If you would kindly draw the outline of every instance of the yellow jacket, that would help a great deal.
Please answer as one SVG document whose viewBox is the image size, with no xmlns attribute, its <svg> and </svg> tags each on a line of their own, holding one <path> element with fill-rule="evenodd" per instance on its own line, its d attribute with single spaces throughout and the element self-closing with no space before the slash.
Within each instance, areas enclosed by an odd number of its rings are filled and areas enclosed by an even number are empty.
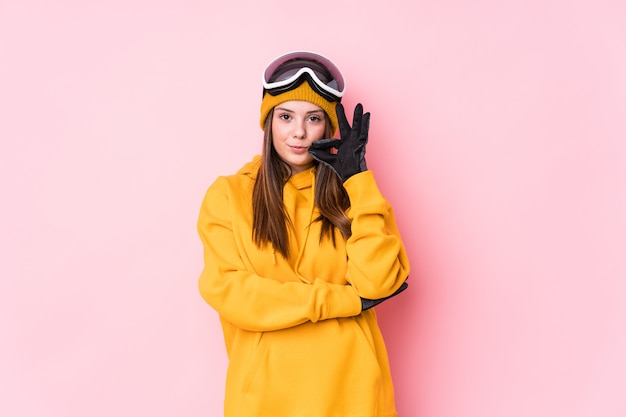
<svg viewBox="0 0 626 417">
<path fill-rule="evenodd" d="M 396 417 L 393 388 L 385 346 L 373 308 L 362 312 L 360 297 L 375 299 L 390 296 L 409 275 L 409 262 L 395 223 L 392 208 L 379 192 L 371 170 L 356 174 L 344 184 L 352 204 L 347 214 L 352 223 L 352 236 L 346 242 L 337 231 L 336 248 L 328 238 L 319 243 L 320 222 L 310 223 L 320 214 L 313 203 L 315 167 L 292 176 L 284 188 L 284 203 L 295 228 L 290 231 L 290 259 L 284 259 L 270 247 L 258 248 L 252 240 L 252 190 L 260 162 L 258 155 L 235 175 L 220 177 L 209 187 L 201 208 L 197 227 L 203 244 L 205 265 L 199 280 L 199 290 L 204 299 L 219 313 L 229 359 L 224 409 L 227 417 Z"/>
</svg>

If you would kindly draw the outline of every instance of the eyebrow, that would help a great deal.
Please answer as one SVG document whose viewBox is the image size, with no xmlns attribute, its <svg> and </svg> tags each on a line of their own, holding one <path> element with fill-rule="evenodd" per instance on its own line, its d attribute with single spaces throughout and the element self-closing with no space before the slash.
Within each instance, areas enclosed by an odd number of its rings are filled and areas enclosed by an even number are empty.
<svg viewBox="0 0 626 417">
<path fill-rule="evenodd" d="M 283 107 L 276 107 L 275 109 L 280 111 L 284 111 L 292 113 L 294 113 L 294 111 Z M 324 111 L 321 109 L 317 110 L 317 109 L 315 110 L 307 111 L 306 114 L 316 113 L 320 113 Z"/>
</svg>

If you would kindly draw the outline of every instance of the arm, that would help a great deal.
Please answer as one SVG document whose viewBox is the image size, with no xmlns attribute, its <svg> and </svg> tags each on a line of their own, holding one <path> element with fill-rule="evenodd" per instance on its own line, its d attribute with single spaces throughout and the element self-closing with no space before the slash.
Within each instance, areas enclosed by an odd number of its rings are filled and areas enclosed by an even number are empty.
<svg viewBox="0 0 626 417">
<path fill-rule="evenodd" d="M 223 319 L 245 330 L 258 331 L 269 331 L 287 328 L 309 321 L 314 322 L 325 319 L 358 315 L 361 310 L 361 302 L 354 289 L 349 286 L 332 284 L 320 279 L 314 280 L 312 284 L 306 284 L 294 277 L 278 277 L 282 280 L 259 276 L 246 265 L 240 252 L 250 248 L 254 244 L 250 236 L 250 241 L 238 242 L 236 238 L 233 223 L 238 220 L 231 217 L 235 214 L 229 203 L 229 193 L 225 179 L 218 179 L 208 190 L 202 205 L 198 223 L 198 231 L 204 247 L 204 268 L 199 279 L 199 289 L 202 296 L 220 315 Z"/>
<path fill-rule="evenodd" d="M 365 171 L 351 177 L 344 184 L 350 198 L 351 204 L 348 215 L 352 223 L 352 235 L 347 242 L 348 266 L 348 280 L 355 288 L 361 297 L 369 299 L 378 299 L 390 296 L 404 283 L 410 272 L 408 257 L 397 227 L 392 207 L 380 193 L 371 171 Z"/>
<path fill-rule="evenodd" d="M 347 241 L 348 269 L 347 279 L 364 299 L 382 299 L 398 293 L 409 273 L 409 262 L 395 222 L 392 208 L 380 193 L 372 174 L 367 168 L 365 157 L 366 145 L 368 141 L 370 114 L 364 113 L 361 103 L 355 107 L 352 126 L 348 123 L 343 106 L 337 103 L 337 114 L 341 139 L 323 139 L 312 143 L 309 153 L 317 160 L 331 167 L 342 181 L 350 199 L 351 206 L 347 214 L 351 221 L 352 235 Z M 368 305 L 365 300 L 363 305 L 364 309 Z M 328 152 L 334 148 L 337 152 Z"/>
</svg>

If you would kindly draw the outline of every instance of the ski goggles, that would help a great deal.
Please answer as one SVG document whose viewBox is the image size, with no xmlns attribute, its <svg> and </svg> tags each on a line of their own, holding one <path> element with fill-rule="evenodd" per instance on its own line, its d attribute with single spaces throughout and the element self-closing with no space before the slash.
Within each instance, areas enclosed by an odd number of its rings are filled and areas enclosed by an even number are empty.
<svg viewBox="0 0 626 417">
<path fill-rule="evenodd" d="M 267 66 L 263 73 L 263 91 L 275 96 L 296 88 L 304 82 L 307 81 L 314 91 L 330 102 L 340 101 L 345 91 L 345 81 L 339 68 L 327 58 L 311 52 L 298 51 L 286 54 L 276 59 Z"/>
</svg>

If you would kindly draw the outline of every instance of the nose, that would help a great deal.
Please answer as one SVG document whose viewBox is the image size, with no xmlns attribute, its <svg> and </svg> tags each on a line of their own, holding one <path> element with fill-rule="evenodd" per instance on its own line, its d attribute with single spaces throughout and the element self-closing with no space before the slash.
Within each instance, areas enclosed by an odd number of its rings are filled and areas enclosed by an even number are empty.
<svg viewBox="0 0 626 417">
<path fill-rule="evenodd" d="M 304 120 L 300 120 L 295 122 L 294 125 L 293 135 L 295 138 L 304 139 L 306 135 L 305 122 Z"/>
</svg>

